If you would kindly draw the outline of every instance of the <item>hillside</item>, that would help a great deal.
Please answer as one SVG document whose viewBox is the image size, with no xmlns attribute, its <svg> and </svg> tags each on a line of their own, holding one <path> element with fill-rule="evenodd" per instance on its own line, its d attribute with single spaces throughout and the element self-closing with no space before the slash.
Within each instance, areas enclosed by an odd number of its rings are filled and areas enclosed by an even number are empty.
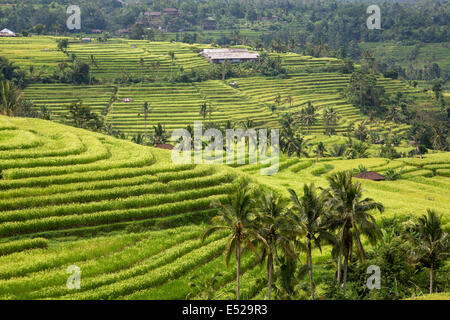
<svg viewBox="0 0 450 320">
<path fill-rule="evenodd" d="M 338 133 L 343 133 L 352 122 L 355 126 L 367 118 L 357 108 L 347 103 L 341 93 L 348 84 L 351 75 L 342 73 L 342 60 L 331 58 L 316 58 L 293 53 L 270 53 L 272 57 L 281 59 L 281 66 L 287 70 L 285 78 L 252 75 L 232 78 L 225 81 L 211 80 L 200 82 L 173 82 L 172 77 L 193 70 L 199 72 L 210 67 L 208 61 L 197 52 L 209 46 L 177 43 L 113 39 L 103 42 L 85 43 L 71 39 L 67 54 L 57 51 L 57 42 L 59 38 L 46 36 L 40 37 L 7 39 L 0 37 L 0 53 L 21 67 L 30 78 L 49 77 L 63 67 L 67 69 L 71 62 L 69 57 L 73 54 L 91 66 L 93 80 L 98 84 L 90 85 L 80 85 L 53 83 L 28 84 L 24 91 L 24 97 L 33 103 L 36 110 L 45 105 L 52 114 L 52 120 L 63 122 L 69 106 L 78 101 L 95 112 L 104 116 L 106 122 L 127 135 L 143 133 L 145 129 L 161 123 L 170 131 L 192 125 L 195 120 L 203 120 L 198 110 L 205 101 L 211 111 L 206 120 L 222 125 L 228 120 L 237 123 L 249 119 L 254 121 L 257 127 L 281 127 L 280 121 L 286 113 L 295 114 L 310 101 L 321 115 L 326 107 L 334 108 L 340 119 L 333 129 Z M 429 96 L 399 80 L 379 77 L 376 83 L 389 94 L 403 93 L 410 101 L 429 101 Z M 324 132 L 323 120 L 319 120 L 310 130 L 317 135 Z M 394 133 L 404 132 L 408 126 L 401 124 L 389 124 Z M 143 113 L 143 104 L 149 102 L 150 113 L 146 123 Z M 371 124 L 371 128 L 386 131 L 380 124 Z M 239 84 L 234 88 L 228 85 L 232 80 Z M 174 53 L 173 64 L 170 56 L 170 52 Z"/>
<path fill-rule="evenodd" d="M 215 211 L 209 207 L 212 200 L 221 198 L 234 187 L 240 176 L 247 175 L 256 182 L 269 185 L 283 192 L 287 186 L 300 190 L 302 183 L 314 182 L 320 185 L 324 183 L 324 177 L 335 170 L 351 169 L 361 164 L 381 172 L 389 168 L 404 168 L 404 177 L 398 181 L 374 182 L 362 181 L 367 194 L 386 204 L 386 213 L 376 216 L 377 220 L 395 215 L 420 214 L 430 207 L 444 214 L 445 230 L 450 228 L 450 199 L 448 195 L 450 162 L 449 153 L 429 154 L 423 159 L 409 159 L 390 161 L 386 159 L 333 160 L 319 161 L 281 158 L 280 173 L 272 177 L 261 177 L 255 167 L 246 165 L 235 168 L 221 166 L 191 165 L 175 166 L 170 164 L 170 152 L 137 145 L 110 137 L 42 120 L 0 117 L 0 166 L 2 177 L 0 181 L 0 236 L 0 298 L 7 299 L 52 298 L 75 299 L 184 299 L 189 291 L 188 285 L 192 276 L 221 271 L 224 275 L 220 281 L 223 294 L 234 286 L 234 268 L 226 269 L 221 251 L 224 247 L 226 234 L 219 233 L 202 244 L 198 238 Z M 253 255 L 246 255 L 243 260 L 242 295 L 248 298 L 263 298 L 265 288 L 258 280 L 261 276 L 260 267 L 255 268 Z M 66 288 L 66 270 L 71 264 L 82 268 L 83 280 L 82 290 L 71 291 Z M 331 272 L 320 265 L 328 259 L 330 248 L 325 248 L 322 253 L 314 249 L 315 271 L 319 284 L 324 274 Z"/>
</svg>

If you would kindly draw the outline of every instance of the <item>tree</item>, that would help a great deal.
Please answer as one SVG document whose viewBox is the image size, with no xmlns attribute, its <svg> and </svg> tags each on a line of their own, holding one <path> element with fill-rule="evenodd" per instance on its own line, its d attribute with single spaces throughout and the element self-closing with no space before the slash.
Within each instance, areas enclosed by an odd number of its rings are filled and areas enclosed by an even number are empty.
<svg viewBox="0 0 450 320">
<path fill-rule="evenodd" d="M 437 81 L 433 83 L 432 90 L 435 96 L 436 101 L 438 101 L 440 98 L 442 94 L 442 83 L 441 81 Z"/>
<path fill-rule="evenodd" d="M 308 103 L 307 107 L 302 109 L 300 112 L 299 118 L 301 122 L 305 124 L 307 127 L 307 135 L 309 134 L 311 126 L 317 121 L 317 115 L 314 107 L 310 101 L 308 101 Z"/>
<path fill-rule="evenodd" d="M 257 216 L 253 227 L 262 239 L 264 244 L 261 262 L 267 258 L 268 290 L 268 300 L 271 300 L 272 285 L 272 281 L 274 269 L 274 259 L 277 259 L 279 249 L 286 256 L 294 260 L 298 259 L 293 245 L 289 236 L 292 229 L 286 216 L 284 213 L 286 204 L 281 197 L 277 196 L 272 192 L 268 193 L 262 192 L 257 204 Z"/>
<path fill-rule="evenodd" d="M 22 91 L 13 83 L 9 81 L 2 81 L 0 91 L 0 113 L 7 116 L 13 116 L 18 113 L 21 107 L 22 107 L 23 95 Z"/>
<path fill-rule="evenodd" d="M 144 134 L 147 134 L 147 124 L 148 116 L 150 112 L 149 105 L 150 104 L 146 101 L 143 106 L 144 120 Z"/>
<path fill-rule="evenodd" d="M 56 41 L 58 42 L 57 43 L 58 51 L 60 51 L 64 53 L 66 53 L 69 45 L 69 40 L 67 39 L 60 39 Z"/>
<path fill-rule="evenodd" d="M 383 87 L 376 87 L 376 77 L 368 69 L 361 68 L 352 73 L 349 84 L 344 93 L 350 103 L 358 107 L 364 114 L 368 114 L 368 113 L 372 108 L 376 111 L 382 111 L 382 104 L 385 98 L 385 93 Z"/>
<path fill-rule="evenodd" d="M 188 286 L 198 292 L 199 292 L 199 297 L 203 300 L 212 300 L 215 298 L 217 285 L 219 284 L 219 279 L 223 276 L 221 272 L 216 272 L 210 275 L 202 273 L 201 275 L 191 277 Z M 186 297 L 186 299 L 189 299 L 195 295 L 195 292 L 190 292 Z"/>
<path fill-rule="evenodd" d="M 169 51 L 169 55 L 171 60 L 171 78 L 172 80 L 173 70 L 174 61 L 176 57 L 175 58 L 175 53 L 173 51 Z"/>
<path fill-rule="evenodd" d="M 156 126 L 152 126 L 154 131 L 150 137 L 151 141 L 151 144 L 154 145 L 164 144 L 168 142 L 168 139 L 170 135 L 167 132 L 164 126 L 160 123 L 159 122 Z"/>
<path fill-rule="evenodd" d="M 22 82 L 25 75 L 24 74 L 20 69 L 19 66 L 15 65 L 14 62 L 10 62 L 6 57 L 0 56 L 0 81 L 12 81 L 17 84 Z"/>
<path fill-rule="evenodd" d="M 349 137 L 347 143 L 346 148 L 344 154 L 348 159 L 365 158 L 369 157 L 368 149 L 368 145 L 362 142 L 357 141 L 355 142 L 350 138 Z"/>
<path fill-rule="evenodd" d="M 418 218 L 407 231 L 405 235 L 411 244 L 410 251 L 411 257 L 414 263 L 419 263 L 429 268 L 430 272 L 429 283 L 429 293 L 433 294 L 433 285 L 434 273 L 439 267 L 441 262 L 446 260 L 450 255 L 450 244 L 448 234 L 442 230 L 442 214 L 440 217 L 434 210 L 427 210 L 427 215 L 424 215 Z"/>
<path fill-rule="evenodd" d="M 367 139 L 368 133 L 368 129 L 366 125 L 366 120 L 363 121 L 357 125 L 357 126 L 354 133 L 357 139 L 363 142 Z"/>
<path fill-rule="evenodd" d="M 435 124 L 432 128 L 433 132 L 432 139 L 431 137 L 433 148 L 444 151 L 448 150 L 449 146 L 447 142 L 447 131 L 444 125 L 442 124 Z"/>
<path fill-rule="evenodd" d="M 292 108 L 294 100 L 294 99 L 292 95 L 290 95 L 286 98 L 286 102 L 288 102 L 291 108 Z"/>
<path fill-rule="evenodd" d="M 201 105 L 200 110 L 200 114 L 203 118 L 203 120 L 205 120 L 207 115 L 207 103 L 205 102 Z"/>
<path fill-rule="evenodd" d="M 33 28 L 35 32 L 39 35 L 40 35 L 44 34 L 46 30 L 46 26 L 42 24 L 38 24 L 33 27 Z"/>
<path fill-rule="evenodd" d="M 91 54 L 89 58 L 89 65 L 90 63 L 91 67 L 95 67 L 94 66 L 98 69 L 98 65 L 95 59 L 94 55 Z M 93 76 L 93 72 L 91 68 L 91 72 L 88 74 L 90 75 L 89 84 L 92 84 Z"/>
<path fill-rule="evenodd" d="M 304 193 L 300 199 L 294 190 L 289 189 L 293 206 L 293 224 L 306 239 L 306 243 L 307 261 L 309 273 L 311 296 L 313 300 L 315 299 L 313 275 L 312 254 L 312 243 L 321 250 L 320 242 L 321 238 L 331 238 L 332 236 L 326 229 L 326 228 L 322 223 L 322 217 L 327 213 L 329 194 L 327 190 L 323 190 L 319 195 L 314 185 L 315 184 L 307 185 L 305 184 L 303 189 Z"/>
<path fill-rule="evenodd" d="M 341 277 L 341 257 L 344 257 L 343 284 L 343 290 L 345 296 L 347 285 L 347 274 L 348 266 L 352 253 L 353 246 L 355 245 L 361 261 L 364 261 L 366 256 L 361 240 L 361 234 L 366 235 L 371 243 L 375 243 L 378 239 L 382 237 L 382 233 L 380 229 L 377 225 L 375 219 L 369 212 L 373 210 L 384 211 L 384 206 L 370 198 L 362 198 L 362 189 L 360 183 L 353 183 L 352 178 L 352 173 L 348 171 L 342 171 L 334 174 L 327 178 L 330 185 L 330 190 L 332 197 L 331 203 L 333 208 L 327 218 L 327 224 L 330 229 L 337 231 L 337 237 L 339 245 L 338 262 L 338 283 L 340 283 Z"/>
<path fill-rule="evenodd" d="M 236 296 L 238 301 L 240 298 L 240 283 L 242 246 L 245 245 L 253 251 L 258 256 L 255 246 L 252 239 L 255 234 L 251 227 L 251 216 L 254 212 L 255 204 L 251 190 L 247 180 L 242 180 L 239 186 L 234 193 L 228 195 L 227 199 L 223 202 L 214 202 L 213 206 L 218 209 L 218 215 L 212 219 L 213 226 L 204 231 L 201 237 L 202 242 L 215 231 L 222 230 L 227 230 L 232 233 L 228 240 L 225 250 L 226 267 L 229 267 L 229 261 L 234 252 L 237 264 L 236 273 Z"/>
<path fill-rule="evenodd" d="M 337 113 L 332 107 L 329 107 L 324 110 L 323 115 L 324 124 L 325 128 L 325 134 L 330 135 L 335 133 L 335 129 L 334 128 L 337 124 L 338 120 L 339 122 L 340 117 Z"/>
<path fill-rule="evenodd" d="M 131 39 L 140 40 L 142 40 L 145 34 L 145 31 L 142 25 L 138 23 L 136 23 L 132 28 L 130 36 Z"/>
<path fill-rule="evenodd" d="M 68 124 L 80 128 L 87 129 L 99 132 L 104 128 L 104 124 L 102 119 L 88 107 L 83 105 L 81 100 L 77 101 L 69 106 L 69 110 L 65 116 L 65 118 Z"/>
<path fill-rule="evenodd" d="M 395 106 L 390 106 L 388 109 L 388 110 L 385 117 L 385 124 L 389 121 L 395 123 L 401 123 L 402 121 L 402 116 L 400 110 Z"/>
<path fill-rule="evenodd" d="M 57 23 L 56 23 L 51 27 L 55 30 L 56 36 L 57 38 L 59 31 L 60 33 L 61 27 L 61 25 Z"/>
<path fill-rule="evenodd" d="M 326 151 L 327 151 L 325 146 L 323 142 L 319 142 L 316 146 L 315 150 L 314 151 L 316 155 L 318 161 L 320 157 L 324 157 Z"/>
<path fill-rule="evenodd" d="M 155 31 L 151 28 L 147 30 L 147 32 L 146 36 L 148 41 L 153 41 L 155 38 Z"/>
<path fill-rule="evenodd" d="M 288 127 L 282 129 L 280 136 L 280 147 L 283 153 L 287 153 L 289 157 L 294 154 L 295 154 L 299 157 L 303 156 L 307 157 L 309 156 L 306 150 L 308 146 L 308 141 L 304 137 L 297 133 L 295 131 L 292 127 Z"/>
<path fill-rule="evenodd" d="M 90 66 L 87 64 L 76 58 L 75 59 L 70 68 L 71 68 L 71 72 L 70 77 L 71 82 L 77 84 L 86 84 L 90 83 Z"/>
</svg>

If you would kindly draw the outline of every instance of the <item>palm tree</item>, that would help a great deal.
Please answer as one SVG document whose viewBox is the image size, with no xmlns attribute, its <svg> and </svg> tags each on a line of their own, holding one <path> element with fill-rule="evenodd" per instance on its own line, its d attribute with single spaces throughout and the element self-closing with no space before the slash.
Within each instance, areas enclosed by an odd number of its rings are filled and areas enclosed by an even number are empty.
<svg viewBox="0 0 450 320">
<path fill-rule="evenodd" d="M 320 238 L 332 238 L 331 234 L 326 229 L 322 223 L 322 218 L 327 211 L 328 206 L 329 192 L 325 189 L 318 195 L 314 184 L 308 185 L 305 184 L 303 189 L 304 194 L 300 199 L 294 190 L 288 189 L 290 193 L 293 204 L 292 212 L 293 211 L 292 220 L 295 227 L 299 229 L 299 234 L 305 235 L 306 241 L 307 261 L 309 272 L 311 296 L 313 300 L 315 299 L 314 288 L 312 258 L 312 242 L 321 251 Z"/>
<path fill-rule="evenodd" d="M 152 145 L 164 144 L 167 143 L 169 136 L 164 126 L 163 127 L 161 123 L 159 123 L 155 126 L 153 126 L 154 131 L 152 135 L 151 136 L 151 141 Z"/>
<path fill-rule="evenodd" d="M 138 133 L 133 136 L 132 137 L 132 142 L 136 143 L 137 144 L 144 145 L 145 139 L 145 135 L 141 133 Z"/>
<path fill-rule="evenodd" d="M 195 296 L 195 292 L 199 292 L 199 297 L 203 300 L 213 300 L 216 295 L 216 291 L 219 280 L 223 275 L 221 272 L 216 272 L 210 275 L 207 275 L 203 273 L 199 276 L 194 276 L 190 278 L 189 287 L 194 289 L 194 291 L 189 292 L 186 298 L 188 300 Z"/>
<path fill-rule="evenodd" d="M 357 125 L 357 128 L 356 128 L 354 133 L 358 140 L 362 141 L 363 143 L 366 139 L 368 134 L 368 129 L 366 125 L 366 120 L 363 121 Z"/>
<path fill-rule="evenodd" d="M 144 126 L 145 126 L 144 130 L 144 134 L 147 134 L 147 121 L 149 113 L 150 113 L 148 101 L 147 103 L 147 100 L 144 104 L 143 108 L 144 118 Z"/>
<path fill-rule="evenodd" d="M 303 156 L 307 157 L 309 156 L 305 149 L 308 147 L 308 141 L 301 135 L 296 133 L 292 127 L 288 127 L 283 129 L 282 129 L 280 137 L 280 145 L 282 152 L 287 153 L 289 157 L 293 154 L 295 154 L 299 157 Z"/>
<path fill-rule="evenodd" d="M 345 152 L 346 152 L 347 146 L 344 144 L 336 144 L 334 145 L 333 145 L 331 150 L 329 152 L 332 157 L 340 157 L 344 156 Z"/>
<path fill-rule="evenodd" d="M 275 99 L 275 102 L 278 106 L 279 107 L 282 101 L 282 98 L 280 94 L 278 94 Z"/>
<path fill-rule="evenodd" d="M 293 95 L 290 95 L 286 98 L 286 102 L 288 102 L 291 108 L 292 108 L 294 100 L 295 99 L 291 96 Z"/>
<path fill-rule="evenodd" d="M 241 38 L 240 31 L 238 30 L 234 30 L 232 34 L 233 40 L 235 41 L 235 45 L 238 45 L 240 40 L 241 40 Z"/>
<path fill-rule="evenodd" d="M 236 280 L 237 284 L 236 291 L 236 296 L 239 301 L 240 297 L 240 282 L 242 245 L 246 245 L 250 249 L 252 249 L 257 256 L 256 248 L 253 241 L 255 234 L 251 226 L 251 216 L 254 211 L 255 203 L 250 187 L 247 180 L 242 180 L 236 191 L 228 196 L 225 202 L 214 202 L 213 206 L 218 208 L 218 215 L 212 219 L 214 225 L 206 230 L 201 236 L 202 242 L 210 235 L 214 232 L 220 230 L 228 230 L 232 233 L 228 240 L 225 251 L 226 262 L 226 266 L 229 267 L 229 262 L 232 254 L 235 253 L 237 265 L 237 270 Z"/>
<path fill-rule="evenodd" d="M 427 215 L 419 217 L 417 222 L 413 223 L 412 228 L 407 232 L 406 237 L 410 240 L 411 246 L 411 257 L 414 262 L 422 264 L 430 269 L 429 286 L 429 293 L 433 294 L 433 275 L 436 267 L 436 270 L 442 260 L 444 260 L 450 256 L 450 245 L 448 233 L 444 232 L 441 225 L 442 215 L 438 216 L 436 212 L 431 210 L 427 210 Z"/>
<path fill-rule="evenodd" d="M 143 77 L 143 73 L 145 66 L 145 62 L 144 58 L 141 57 L 140 60 L 139 65 L 140 63 L 140 76 L 141 80 L 140 78 L 141 81 L 140 82 L 142 87 Z"/>
<path fill-rule="evenodd" d="M 301 122 L 303 122 L 307 127 L 307 134 L 309 134 L 311 126 L 317 121 L 317 115 L 314 106 L 310 103 L 312 102 L 308 101 L 308 106 L 300 111 L 300 115 L 299 117 Z"/>
<path fill-rule="evenodd" d="M 175 58 L 175 54 L 172 50 L 171 52 L 170 50 L 169 55 L 171 59 L 171 78 L 172 80 L 173 70 L 173 66 Z"/>
<path fill-rule="evenodd" d="M 395 106 L 390 106 L 385 117 L 385 124 L 390 121 L 390 122 L 397 123 L 401 123 L 402 119 L 401 113 L 400 113 L 399 109 Z"/>
<path fill-rule="evenodd" d="M 446 138 L 446 130 L 444 125 L 440 124 L 435 124 L 437 125 L 434 125 L 432 129 L 433 129 L 432 143 L 434 149 L 446 151 L 447 148 L 448 150 L 448 146 Z"/>
<path fill-rule="evenodd" d="M 422 142 L 424 134 L 425 134 L 425 129 L 421 130 L 414 135 L 413 134 L 412 139 L 410 142 L 411 146 L 413 146 L 417 156 L 418 154 L 421 159 L 423 158 L 422 153 L 422 151 L 425 147 Z"/>
<path fill-rule="evenodd" d="M 341 269 L 341 257 L 344 256 L 344 267 L 343 282 L 344 296 L 346 293 L 346 287 L 348 263 L 351 257 L 353 246 L 355 244 L 360 259 L 364 262 L 366 255 L 360 238 L 361 234 L 366 235 L 371 242 L 375 243 L 378 239 L 382 237 L 382 233 L 375 221 L 375 219 L 369 212 L 375 209 L 381 212 L 384 210 L 384 206 L 370 198 L 362 199 L 362 189 L 360 183 L 353 183 L 352 178 L 352 173 L 348 171 L 342 171 L 334 174 L 327 178 L 331 189 L 333 209 L 327 223 L 331 229 L 337 230 L 338 234 L 337 237 L 340 244 L 338 259 L 338 283 L 340 283 Z"/>
<path fill-rule="evenodd" d="M 203 120 L 205 120 L 207 115 L 207 103 L 205 102 L 201 105 L 200 110 L 200 114 L 203 118 Z"/>
<path fill-rule="evenodd" d="M 325 133 L 329 135 L 330 135 L 334 133 L 334 128 L 330 130 L 330 126 L 335 126 L 339 120 L 340 118 L 336 111 L 332 108 L 326 108 L 323 113 L 323 117 L 325 128 Z"/>
<path fill-rule="evenodd" d="M 315 152 L 316 153 L 317 161 L 319 161 L 319 157 L 324 157 L 325 153 L 327 150 L 323 142 L 319 142 L 319 143 L 320 144 L 316 145 Z"/>
<path fill-rule="evenodd" d="M 289 234 L 292 229 L 288 222 L 284 213 L 286 204 L 281 197 L 277 196 L 272 192 L 268 193 L 262 193 L 257 206 L 257 216 L 254 227 L 259 235 L 264 241 L 261 241 L 265 244 L 263 247 L 262 261 L 265 261 L 264 257 L 267 257 L 268 291 L 268 300 L 271 300 L 272 284 L 272 280 L 274 269 L 274 257 L 277 258 L 278 254 L 277 249 L 281 249 L 284 254 L 294 260 L 298 258 L 295 252 L 295 249 L 289 237 Z"/>
<path fill-rule="evenodd" d="M 157 82 L 159 78 L 159 74 L 161 66 L 161 62 L 159 60 L 155 63 L 155 67 L 157 71 L 156 80 Z"/>
<path fill-rule="evenodd" d="M 91 54 L 89 59 L 89 63 L 91 66 L 95 66 L 98 70 L 98 65 L 95 59 L 94 55 Z M 90 76 L 90 84 L 92 84 L 93 75 L 91 71 Z"/>
<path fill-rule="evenodd" d="M 10 81 L 2 81 L 0 91 L 0 113 L 9 116 L 13 116 L 18 110 L 22 106 L 23 94 L 21 90 Z"/>
</svg>

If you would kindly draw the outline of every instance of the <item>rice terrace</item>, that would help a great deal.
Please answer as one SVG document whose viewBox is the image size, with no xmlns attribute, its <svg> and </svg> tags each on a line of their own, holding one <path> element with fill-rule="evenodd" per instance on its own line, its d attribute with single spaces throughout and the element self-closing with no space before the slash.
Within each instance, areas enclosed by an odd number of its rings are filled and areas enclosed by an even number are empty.
<svg viewBox="0 0 450 320">
<path fill-rule="evenodd" d="M 344 1 L 272 0 L 92 1 L 0 0 L 0 300 L 450 300 L 450 63 L 449 1 Z"/>
</svg>

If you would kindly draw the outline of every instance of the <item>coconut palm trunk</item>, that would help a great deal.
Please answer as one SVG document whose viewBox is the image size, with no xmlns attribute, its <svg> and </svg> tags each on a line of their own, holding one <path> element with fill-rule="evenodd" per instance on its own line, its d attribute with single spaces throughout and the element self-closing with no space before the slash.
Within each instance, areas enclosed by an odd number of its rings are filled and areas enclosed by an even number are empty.
<svg viewBox="0 0 450 320">
<path fill-rule="evenodd" d="M 273 255 L 271 251 L 270 251 L 268 255 L 268 292 L 268 300 L 271 300 L 272 279 L 273 267 Z"/>
<path fill-rule="evenodd" d="M 240 256 L 241 252 L 240 243 L 240 239 L 237 239 L 236 247 L 236 251 L 237 269 L 237 290 L 236 294 L 237 300 L 240 300 L 240 281 L 241 265 L 241 261 Z"/>
<path fill-rule="evenodd" d="M 313 301 L 315 299 L 314 292 L 313 272 L 312 267 L 313 269 L 312 262 L 311 243 L 311 241 L 312 240 L 308 239 L 307 248 L 308 260 L 309 274 L 310 282 L 311 296 Z"/>
<path fill-rule="evenodd" d="M 346 252 L 344 259 L 344 266 L 343 283 L 343 289 L 344 297 L 346 294 L 347 280 L 348 262 L 348 252 Z"/>
<path fill-rule="evenodd" d="M 430 269 L 430 278 L 429 293 L 432 294 L 433 292 L 433 264 L 431 264 Z"/>
<path fill-rule="evenodd" d="M 337 264 L 338 262 L 337 271 L 337 278 L 338 286 L 340 285 L 341 281 L 341 258 L 342 256 L 341 251 L 339 254 Z"/>
</svg>

